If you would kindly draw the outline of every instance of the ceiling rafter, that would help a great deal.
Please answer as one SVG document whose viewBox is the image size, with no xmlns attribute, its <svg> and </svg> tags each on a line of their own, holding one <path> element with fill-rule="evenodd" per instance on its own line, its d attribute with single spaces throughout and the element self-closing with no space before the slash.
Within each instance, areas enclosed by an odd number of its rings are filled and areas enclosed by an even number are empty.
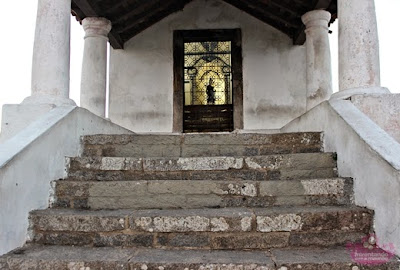
<svg viewBox="0 0 400 270">
<path fill-rule="evenodd" d="M 126 0 L 119 0 L 121 1 L 117 2 L 112 6 L 108 8 L 107 12 L 111 14 L 119 12 L 119 11 L 124 9 L 128 9 L 128 10 L 137 8 L 147 1 L 145 0 L 130 0 L 132 1 Z"/>
<path fill-rule="evenodd" d="M 161 6 L 159 0 L 147 0 L 146 2 L 140 5 L 139 5 L 135 8 L 130 7 L 129 11 L 118 18 L 115 21 L 116 24 L 123 22 L 141 15 L 145 15 L 146 12 L 152 12 L 156 9 L 158 8 L 162 8 L 162 4 Z"/>
<path fill-rule="evenodd" d="M 130 25 L 128 25 L 123 29 L 124 33 L 123 37 L 124 40 L 128 40 L 149 27 L 173 13 L 183 9 L 186 4 L 193 0 L 161 0 L 162 4 L 158 4 L 158 8 L 156 11 L 146 12 L 146 20 L 143 19 L 143 14 L 139 17 L 131 21 Z"/>
<path fill-rule="evenodd" d="M 115 21 L 115 27 L 121 32 L 128 31 L 134 27 L 142 20 L 147 17 L 151 17 L 154 14 L 160 12 L 165 9 L 167 6 L 171 4 L 171 0 L 165 0 L 160 4 L 160 0 L 148 0 L 147 3 L 136 9 L 134 9 L 123 15 Z"/>
<path fill-rule="evenodd" d="M 327 9 L 329 6 L 331 2 L 331 0 L 315 0 L 314 9 Z"/>
<path fill-rule="evenodd" d="M 109 35 L 110 44 L 116 49 L 123 48 L 124 43 L 139 33 L 168 16 L 184 8 L 184 6 L 193 0 L 72 0 L 72 14 L 76 17 L 78 21 L 82 21 L 86 17 L 91 17 L 95 16 L 104 17 L 112 21 L 113 27 Z M 221 0 L 245 12 L 267 24 L 268 24 L 292 38 L 294 44 L 299 45 L 304 44 L 306 38 L 304 33 L 305 27 L 301 21 L 301 16 L 308 11 L 316 9 L 322 9 L 330 11 L 332 15 L 331 23 L 337 18 L 337 0 Z"/>
<path fill-rule="evenodd" d="M 267 4 L 264 2 L 268 2 L 269 1 L 257 0 L 246 0 L 247 4 L 248 7 L 254 11 L 261 10 L 264 15 L 270 18 L 275 21 L 277 21 L 289 27 L 296 28 L 298 27 L 298 22 L 293 21 L 291 18 L 287 17 L 280 17 L 280 16 L 276 14 L 275 15 L 276 11 L 269 7 L 273 4 L 271 2 Z"/>
<path fill-rule="evenodd" d="M 294 6 L 289 5 L 284 2 L 280 0 L 260 0 L 258 1 L 266 5 L 273 5 L 283 10 L 284 10 L 289 13 L 293 16 L 297 16 L 298 14 L 298 12 L 292 7 Z"/>
<path fill-rule="evenodd" d="M 224 1 L 233 6 L 244 11 L 245 12 L 258 19 L 265 22 L 275 28 L 285 33 L 291 32 L 290 28 L 286 26 L 279 22 L 277 22 L 270 18 L 264 15 L 262 11 L 256 10 L 251 9 L 244 1 L 240 0 L 224 0 Z"/>
</svg>

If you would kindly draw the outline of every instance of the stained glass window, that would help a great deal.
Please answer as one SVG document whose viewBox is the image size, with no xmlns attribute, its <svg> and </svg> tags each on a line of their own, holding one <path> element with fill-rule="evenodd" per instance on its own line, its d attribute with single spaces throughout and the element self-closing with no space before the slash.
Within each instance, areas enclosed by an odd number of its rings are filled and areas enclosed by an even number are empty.
<svg viewBox="0 0 400 270">
<path fill-rule="evenodd" d="M 231 41 L 225 41 L 223 42 L 188 42 L 184 44 L 184 95 L 185 105 L 217 105 L 232 104 L 232 85 L 231 62 Z"/>
</svg>

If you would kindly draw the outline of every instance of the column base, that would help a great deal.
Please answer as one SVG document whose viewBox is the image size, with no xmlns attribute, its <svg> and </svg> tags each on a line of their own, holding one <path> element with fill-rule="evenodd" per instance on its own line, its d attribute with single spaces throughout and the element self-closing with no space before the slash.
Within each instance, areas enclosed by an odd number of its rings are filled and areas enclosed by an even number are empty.
<svg viewBox="0 0 400 270">
<path fill-rule="evenodd" d="M 64 98 L 48 95 L 31 95 L 23 100 L 22 105 L 35 105 L 51 104 L 57 106 L 76 106 L 76 104 L 73 100 L 68 98 Z"/>
<path fill-rule="evenodd" d="M 376 87 L 361 87 L 349 89 L 341 91 L 335 93 L 331 96 L 330 100 L 345 99 L 347 99 L 354 95 L 374 94 L 386 94 L 391 93 L 388 88 L 383 87 L 379 87 L 375 86 Z"/>
</svg>

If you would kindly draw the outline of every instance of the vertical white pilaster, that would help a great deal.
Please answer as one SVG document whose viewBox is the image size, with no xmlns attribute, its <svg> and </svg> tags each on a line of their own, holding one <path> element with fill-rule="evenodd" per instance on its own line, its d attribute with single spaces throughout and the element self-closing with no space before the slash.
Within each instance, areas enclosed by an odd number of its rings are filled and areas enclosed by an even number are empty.
<svg viewBox="0 0 400 270">
<path fill-rule="evenodd" d="M 388 93 L 387 89 L 381 87 L 380 78 L 379 42 L 378 37 L 377 24 L 374 0 L 338 0 L 339 29 L 339 88 L 340 92 L 333 95 L 337 98 L 346 98 L 354 94 L 383 93 Z"/>
<path fill-rule="evenodd" d="M 71 0 L 39 0 L 36 25 L 33 55 L 32 70 L 31 96 L 24 100 L 23 104 L 43 104 L 66 105 L 76 105 L 69 97 L 70 63 L 70 39 L 71 7 Z"/>
<path fill-rule="evenodd" d="M 85 40 L 81 84 L 81 97 L 80 95 L 81 106 L 102 117 L 105 117 L 106 97 L 107 56 L 107 49 L 108 35 L 111 29 L 111 22 L 104 18 L 89 17 L 84 19 L 82 24 L 85 31 Z"/>
<path fill-rule="evenodd" d="M 329 12 L 322 10 L 316 10 L 305 13 L 302 17 L 302 21 L 306 26 L 306 37 L 307 59 L 307 111 L 325 100 L 329 99 L 332 94 L 331 57 L 328 33 L 329 34 L 328 24 L 331 18 L 331 14 Z"/>
</svg>

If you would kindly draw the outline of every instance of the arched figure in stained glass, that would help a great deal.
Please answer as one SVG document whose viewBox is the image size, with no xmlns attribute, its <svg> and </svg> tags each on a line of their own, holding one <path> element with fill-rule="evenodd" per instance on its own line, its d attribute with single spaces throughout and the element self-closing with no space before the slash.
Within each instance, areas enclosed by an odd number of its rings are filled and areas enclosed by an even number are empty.
<svg viewBox="0 0 400 270">
<path fill-rule="evenodd" d="M 209 84 L 208 84 L 206 89 L 207 97 L 207 104 L 210 105 L 214 105 L 215 103 L 215 92 L 213 85 L 213 80 L 211 77 L 209 80 Z"/>
</svg>

